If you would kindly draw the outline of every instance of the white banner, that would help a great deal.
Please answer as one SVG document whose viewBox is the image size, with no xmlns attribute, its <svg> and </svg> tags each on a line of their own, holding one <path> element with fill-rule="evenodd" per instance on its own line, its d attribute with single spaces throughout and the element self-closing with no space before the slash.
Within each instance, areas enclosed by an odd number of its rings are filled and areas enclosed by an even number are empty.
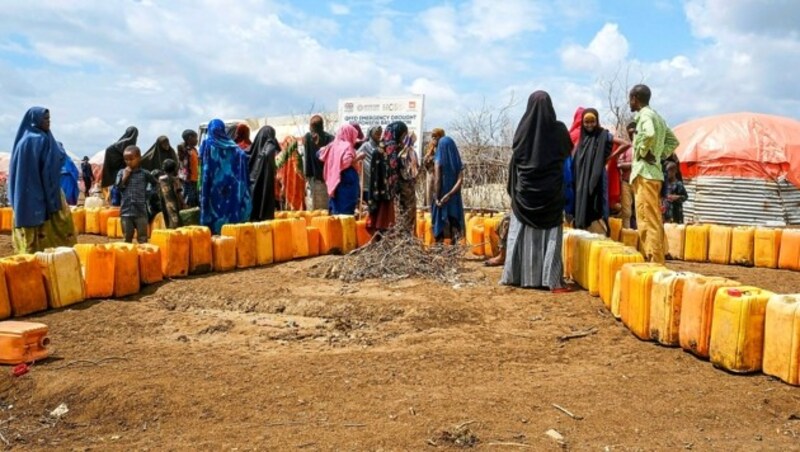
<svg viewBox="0 0 800 452">
<path fill-rule="evenodd" d="M 366 135 L 371 127 L 380 125 L 384 127 L 389 124 L 396 121 L 403 121 L 408 127 L 410 133 L 416 136 L 415 150 L 421 155 L 423 117 L 424 107 L 424 95 L 410 95 L 399 97 L 377 97 L 340 99 L 338 112 L 340 125 L 346 122 L 357 122 Z"/>
</svg>

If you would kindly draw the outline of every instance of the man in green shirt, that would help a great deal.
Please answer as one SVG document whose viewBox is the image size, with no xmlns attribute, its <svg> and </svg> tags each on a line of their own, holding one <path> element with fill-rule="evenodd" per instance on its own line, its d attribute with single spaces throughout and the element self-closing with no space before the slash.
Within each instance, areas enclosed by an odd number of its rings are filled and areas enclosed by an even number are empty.
<svg viewBox="0 0 800 452">
<path fill-rule="evenodd" d="M 672 154 L 677 147 L 679 142 L 662 117 L 649 106 L 651 95 L 649 87 L 641 84 L 633 87 L 628 95 L 631 111 L 636 113 L 636 133 L 633 144 L 633 162 L 630 176 L 635 198 L 637 223 L 643 250 L 648 261 L 661 263 L 665 261 L 663 225 L 660 194 L 664 179 L 661 161 Z"/>
</svg>

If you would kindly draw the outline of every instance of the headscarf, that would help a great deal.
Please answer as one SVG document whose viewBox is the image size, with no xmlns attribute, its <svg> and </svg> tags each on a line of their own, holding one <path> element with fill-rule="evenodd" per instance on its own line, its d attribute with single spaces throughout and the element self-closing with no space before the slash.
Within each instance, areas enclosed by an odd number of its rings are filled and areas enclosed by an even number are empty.
<svg viewBox="0 0 800 452">
<path fill-rule="evenodd" d="M 355 145 L 358 138 L 358 132 L 356 128 L 350 124 L 344 124 L 339 129 L 333 142 L 319 151 L 319 160 L 324 163 L 324 175 L 329 197 L 333 197 L 338 186 L 341 180 L 341 172 L 346 169 L 352 166 L 355 156 Z"/>
<path fill-rule="evenodd" d="M 436 153 L 436 165 L 440 167 L 441 194 L 448 194 L 456 184 L 463 169 L 463 164 L 457 146 L 452 138 L 444 136 L 438 142 Z M 454 220 L 458 222 L 457 226 L 461 232 L 465 232 L 463 202 L 460 190 L 452 196 L 441 208 L 434 203 L 431 208 L 434 238 L 442 235 L 445 226 Z"/>
<path fill-rule="evenodd" d="M 200 196 L 200 208 L 201 224 L 209 226 L 214 234 L 219 234 L 224 224 L 234 224 L 244 222 L 249 219 L 252 206 L 249 188 L 248 159 L 247 155 L 226 135 L 224 122 L 219 119 L 214 119 L 209 122 L 208 129 L 208 135 L 200 147 L 200 156 L 202 160 L 202 180 Z"/>
<path fill-rule="evenodd" d="M 357 135 L 356 148 L 357 148 L 367 139 L 364 135 L 363 131 L 361 127 L 357 122 L 351 120 L 350 125 L 352 125 L 357 131 Z"/>
<path fill-rule="evenodd" d="M 78 182 L 80 178 L 80 172 L 77 166 L 67 154 L 61 142 L 58 142 L 59 147 L 64 156 L 64 161 L 60 173 L 60 182 L 61 188 L 69 205 L 76 205 L 79 197 L 80 192 Z"/>
<path fill-rule="evenodd" d="M 413 132 L 405 135 L 403 142 L 403 148 L 400 152 L 401 174 L 403 180 L 413 182 L 417 177 L 419 170 L 419 160 L 415 148 L 416 136 Z"/>
<path fill-rule="evenodd" d="M 241 123 L 236 126 L 234 137 L 234 141 L 240 148 L 247 153 L 252 143 L 250 139 L 250 135 L 251 131 L 248 125 L 243 123 Z"/>
<path fill-rule="evenodd" d="M 178 160 L 176 152 L 170 145 L 168 137 L 162 135 L 158 137 L 155 142 L 142 157 L 141 164 L 141 168 L 147 171 L 161 170 L 163 166 L 163 162 L 169 159 L 177 162 Z M 166 144 L 167 150 L 163 149 L 164 144 Z"/>
<path fill-rule="evenodd" d="M 283 191 L 285 202 L 285 208 L 289 210 L 303 210 L 305 198 L 305 180 L 303 176 L 303 159 L 298 150 L 297 140 L 291 136 L 287 136 L 281 145 L 283 149 L 276 160 L 276 164 Z"/>
<path fill-rule="evenodd" d="M 276 156 L 280 151 L 280 145 L 276 138 L 276 131 L 272 126 L 266 125 L 259 130 L 251 146 L 251 151 L 249 161 L 249 185 L 252 196 L 253 206 L 251 214 L 251 221 L 263 221 L 273 219 L 276 205 Z"/>
<path fill-rule="evenodd" d="M 53 214 L 61 210 L 62 205 L 60 181 L 61 167 L 67 157 L 50 131 L 45 131 L 40 128 L 48 110 L 42 107 L 32 107 L 26 113 L 18 129 L 15 139 L 10 162 L 8 178 L 8 194 L 14 213 L 15 227 L 36 227 L 41 225 Z"/>
<path fill-rule="evenodd" d="M 530 95 L 526 109 L 514 134 L 509 172 L 508 192 L 512 199 L 512 208 L 516 217 L 526 225 L 539 229 L 549 229 L 557 226 L 562 223 L 564 206 L 563 163 L 569 153 L 571 146 L 568 132 L 565 125 L 558 121 L 549 94 L 543 91 L 536 91 Z"/>
<path fill-rule="evenodd" d="M 324 131 L 324 119 L 319 115 L 315 115 L 311 117 L 309 125 L 310 131 L 304 135 L 304 173 L 305 179 L 309 181 L 313 180 L 324 181 L 324 166 L 321 161 L 317 158 L 317 151 L 331 143 L 335 137 Z"/>
<path fill-rule="evenodd" d="M 115 184 L 118 172 L 125 167 L 123 155 L 125 148 L 137 144 L 138 134 L 138 129 L 133 126 L 129 126 L 121 138 L 113 144 L 107 147 L 104 155 L 103 172 L 101 186 L 104 188 Z"/>
<path fill-rule="evenodd" d="M 593 115 L 597 120 L 597 125 L 593 131 L 589 133 L 582 125 L 580 138 L 574 156 L 575 210 L 575 227 L 583 229 L 587 228 L 595 221 L 603 218 L 604 206 L 603 180 L 605 169 L 605 158 L 610 155 L 611 145 L 608 131 L 600 126 L 599 115 L 596 109 L 588 108 L 583 111 L 582 119 L 589 115 Z"/>
<path fill-rule="evenodd" d="M 399 155 L 403 148 L 402 141 L 408 132 L 407 125 L 401 121 L 397 121 L 387 125 L 384 131 L 381 147 L 387 159 L 388 165 L 388 186 L 387 188 L 392 197 L 396 193 L 401 167 Z"/>
<path fill-rule="evenodd" d="M 570 138 L 573 146 L 576 146 L 580 138 L 583 120 L 584 107 L 578 107 L 574 113 L 573 122 L 569 130 Z"/>
</svg>

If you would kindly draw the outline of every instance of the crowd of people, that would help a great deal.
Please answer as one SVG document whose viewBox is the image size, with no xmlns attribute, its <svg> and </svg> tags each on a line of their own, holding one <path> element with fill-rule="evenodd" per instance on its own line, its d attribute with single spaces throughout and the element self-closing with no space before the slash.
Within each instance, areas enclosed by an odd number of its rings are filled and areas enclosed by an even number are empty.
<svg viewBox="0 0 800 452">
<path fill-rule="evenodd" d="M 276 210 L 326 209 L 333 215 L 365 214 L 368 230 L 378 237 L 394 227 L 413 235 L 415 227 L 417 203 L 415 187 L 420 167 L 415 149 L 416 137 L 402 121 L 370 129 L 365 137 L 359 124 L 349 123 L 340 126 L 335 136 L 325 131 L 323 117 L 316 115 L 310 119 L 309 131 L 302 139 L 304 153 L 298 152 L 298 141 L 290 136 L 279 144 L 274 127 L 267 125 L 261 128 L 252 141 L 249 126 L 241 123 L 230 129 L 220 118 L 209 121 L 205 138 L 200 144 L 197 131 L 185 130 L 175 151 L 167 136 L 160 136 L 144 154 L 138 146 L 138 129 L 132 126 L 115 142 L 106 148 L 102 172 L 98 185 L 112 206 L 119 206 L 124 240 L 146 242 L 148 225 L 160 214 L 167 229 L 192 224 L 203 224 L 219 235 L 223 225 L 274 219 Z M 68 206 L 77 204 L 79 178 L 84 182 L 84 195 L 88 197 L 95 182 L 89 159 L 84 158 L 79 171 L 50 131 L 50 112 L 44 108 L 35 107 L 26 112 L 15 141 L 9 179 L 10 200 L 15 213 L 14 243 L 18 252 L 35 252 L 51 246 L 70 245 L 76 241 Z M 426 156 L 434 162 L 437 193 L 432 202 L 437 240 L 457 239 L 464 234 L 463 207 L 460 195 L 462 163 L 454 141 L 442 134 L 433 140 Z"/>
<path fill-rule="evenodd" d="M 461 192 L 464 168 L 456 142 L 441 129 L 435 129 L 421 160 L 414 148 L 416 137 L 402 121 L 368 129 L 366 137 L 358 123 L 341 124 L 334 136 L 325 130 L 323 118 L 315 114 L 310 120 L 308 133 L 302 138 L 303 152 L 298 152 L 298 142 L 291 136 L 279 144 L 274 127 L 263 126 L 251 142 L 249 126 L 242 124 L 228 130 L 222 119 L 211 120 L 201 145 L 194 130 L 186 130 L 175 152 L 166 136 L 160 136 L 144 155 L 137 146 L 138 130 L 130 126 L 120 139 L 106 149 L 101 186 L 108 189 L 112 204 L 119 204 L 125 240 L 147 241 L 147 224 L 160 212 L 167 227 L 174 228 L 195 220 L 218 234 L 224 224 L 273 219 L 276 209 L 326 209 L 333 215 L 365 214 L 368 231 L 378 239 L 391 228 L 413 235 L 417 210 L 416 185 L 421 165 L 426 169 L 433 234 L 437 242 L 457 243 L 466 232 Z M 597 109 L 577 109 L 571 129 L 557 119 L 550 96 L 542 90 L 532 94 L 514 135 L 507 187 L 512 209 L 501 225 L 501 253 L 486 265 L 503 265 L 502 284 L 526 287 L 542 287 L 557 292 L 565 290 L 561 249 L 564 224 L 601 234 L 609 233 L 609 217 L 616 214 L 627 228 L 637 225 L 647 261 L 664 262 L 664 221 L 683 222 L 682 203 L 687 199 L 674 154 L 678 141 L 661 116 L 649 106 L 651 91 L 643 84 L 630 90 L 629 103 L 636 120 L 627 127 L 627 141 L 602 127 Z M 27 112 L 16 136 L 9 175 L 9 196 L 15 212 L 14 245 L 20 253 L 76 243 L 67 198 L 77 198 L 77 179 L 81 177 L 88 188 L 94 180 L 86 158 L 79 172 L 50 130 L 50 111 L 36 106 Z"/>
<path fill-rule="evenodd" d="M 545 91 L 537 91 L 530 96 L 526 110 L 515 132 L 509 169 L 508 192 L 512 201 L 512 212 L 506 216 L 500 226 L 501 248 L 499 255 L 485 262 L 490 266 L 503 266 L 503 284 L 527 287 L 544 287 L 556 292 L 568 291 L 563 279 L 563 264 L 561 256 L 563 224 L 603 235 L 609 234 L 609 217 L 616 214 L 626 228 L 637 226 L 646 259 L 653 262 L 665 262 L 663 222 L 683 222 L 682 203 L 688 198 L 680 177 L 678 162 L 674 154 L 679 142 L 662 117 L 649 106 L 652 91 L 645 85 L 635 85 L 628 96 L 630 106 L 636 120 L 627 126 L 628 140 L 618 137 L 600 125 L 599 113 L 593 108 L 578 108 L 571 129 L 557 119 L 550 97 Z"/>
</svg>

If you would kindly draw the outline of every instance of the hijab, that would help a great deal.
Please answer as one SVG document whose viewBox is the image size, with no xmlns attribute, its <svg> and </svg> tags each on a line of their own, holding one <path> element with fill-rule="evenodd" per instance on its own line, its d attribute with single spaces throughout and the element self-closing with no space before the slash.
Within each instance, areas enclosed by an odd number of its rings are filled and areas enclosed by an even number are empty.
<svg viewBox="0 0 800 452">
<path fill-rule="evenodd" d="M 178 160 L 176 152 L 170 145 L 168 137 L 161 135 L 142 157 L 141 164 L 141 168 L 147 171 L 160 170 L 162 169 L 164 161 L 170 159 L 177 162 Z M 164 148 L 166 144 L 166 150 Z"/>
<path fill-rule="evenodd" d="M 450 192 L 456 184 L 463 169 L 463 164 L 456 144 L 452 138 L 446 136 L 439 139 L 436 151 L 436 164 L 440 167 L 441 183 L 440 193 L 444 195 Z M 441 208 L 434 203 L 431 207 L 431 213 L 433 221 L 433 233 L 435 237 L 441 236 L 445 226 L 453 221 L 458 221 L 456 225 L 461 231 L 465 231 L 464 224 L 464 215 L 461 191 L 457 191 Z"/>
<path fill-rule="evenodd" d="M 121 138 L 114 143 L 106 148 L 103 166 L 103 175 L 101 183 L 102 187 L 104 188 L 115 184 L 118 172 L 125 167 L 123 156 L 124 150 L 129 146 L 136 145 L 139 133 L 137 127 L 129 126 Z"/>
<path fill-rule="evenodd" d="M 275 181 L 276 169 L 276 156 L 280 150 L 280 145 L 276 138 L 276 131 L 272 126 L 266 125 L 259 130 L 251 146 L 251 153 L 249 159 L 249 186 L 252 197 L 252 204 L 251 221 L 273 220 L 276 202 L 276 185 Z"/>
<path fill-rule="evenodd" d="M 234 142 L 243 150 L 248 151 L 252 143 L 250 139 L 250 135 L 251 131 L 248 125 L 243 123 L 241 123 L 236 126 L 234 137 Z"/>
<path fill-rule="evenodd" d="M 600 126 L 599 115 L 596 109 L 588 108 L 582 112 L 581 123 L 587 115 L 593 115 L 597 120 L 597 125 L 591 133 L 581 125 L 580 133 L 580 139 L 577 144 L 574 156 L 575 210 L 575 227 L 583 229 L 588 228 L 591 223 L 602 218 L 604 210 L 603 179 L 605 172 L 605 160 L 610 153 L 612 144 L 609 138 L 609 132 Z"/>
<path fill-rule="evenodd" d="M 341 180 L 341 172 L 346 169 L 351 167 L 355 157 L 355 145 L 358 139 L 358 130 L 350 124 L 344 124 L 339 129 L 333 142 L 319 151 L 319 160 L 324 163 L 324 176 L 329 196 L 333 197 L 338 186 Z"/>
<path fill-rule="evenodd" d="M 276 131 L 272 126 L 266 125 L 259 130 L 250 148 L 251 152 L 249 159 L 250 183 L 252 192 L 253 185 L 263 169 L 263 163 L 265 159 L 270 158 L 274 159 L 277 154 L 280 150 L 280 145 L 276 138 Z"/>
<path fill-rule="evenodd" d="M 514 134 L 509 172 L 508 192 L 512 199 L 512 208 L 516 217 L 523 223 L 536 229 L 549 229 L 560 225 L 563 218 L 564 198 L 563 175 L 563 164 L 571 148 L 569 134 L 564 124 L 558 121 L 549 94 L 543 91 L 536 91 L 530 95 L 526 110 L 521 119 Z"/>
<path fill-rule="evenodd" d="M 569 130 L 570 138 L 574 147 L 577 145 L 580 138 L 583 123 L 583 119 L 584 107 L 578 107 L 575 112 L 573 118 L 573 122 Z"/>
<path fill-rule="evenodd" d="M 51 131 L 45 131 L 41 128 L 45 114 L 50 111 L 42 107 L 32 107 L 26 112 L 15 137 L 8 174 L 8 194 L 14 213 L 15 227 L 36 227 L 42 225 L 52 214 L 61 210 L 62 205 L 60 179 L 62 167 L 67 156 L 54 137 Z"/>
</svg>

